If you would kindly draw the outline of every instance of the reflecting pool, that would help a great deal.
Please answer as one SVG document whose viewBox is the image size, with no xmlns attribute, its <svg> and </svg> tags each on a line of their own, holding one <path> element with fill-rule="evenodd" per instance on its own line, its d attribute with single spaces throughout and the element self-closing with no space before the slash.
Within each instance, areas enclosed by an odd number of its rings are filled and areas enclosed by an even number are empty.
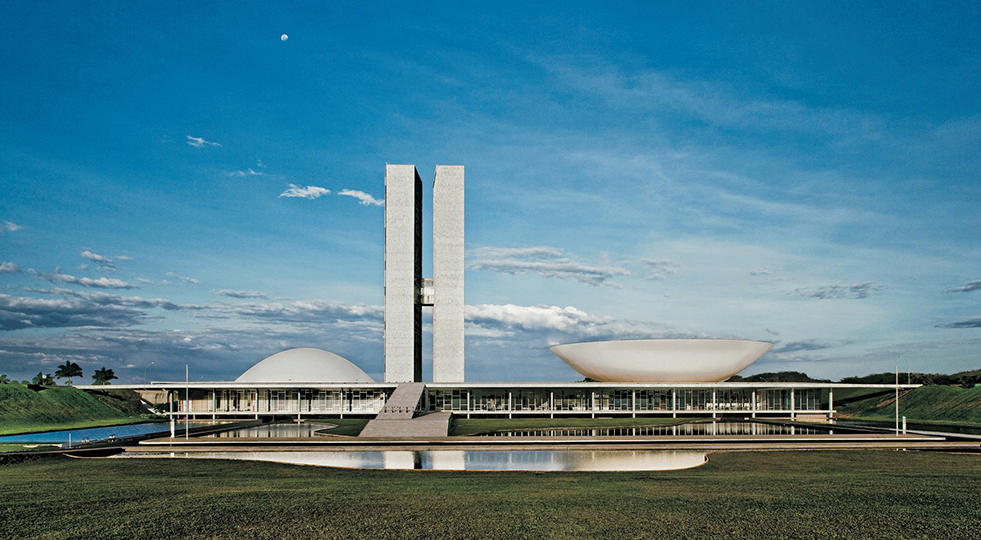
<svg viewBox="0 0 981 540">
<path fill-rule="evenodd" d="M 524 429 L 504 430 L 481 434 L 480 436 L 495 437 L 618 437 L 641 436 L 677 436 L 681 437 L 696 436 L 771 435 L 797 435 L 834 434 L 833 426 L 807 426 L 774 424 L 755 422 L 695 422 L 675 425 L 642 426 L 632 427 L 579 428 Z"/>
<path fill-rule="evenodd" d="M 224 438 L 296 438 L 317 436 L 317 431 L 336 427 L 336 424 L 312 422 L 302 423 L 285 423 L 267 424 L 235 429 L 206 435 L 203 437 Z"/>
<path fill-rule="evenodd" d="M 341 468 L 370 469 L 501 471 L 654 471 L 675 470 L 696 467 L 708 461 L 705 452 L 688 451 L 630 450 L 434 450 L 430 451 L 315 451 L 271 452 L 127 452 L 111 458 L 177 458 L 224 459 L 262 461 Z"/>
<path fill-rule="evenodd" d="M 148 422 L 115 426 L 68 430 L 4 436 L 0 437 L 0 443 L 34 443 L 67 444 L 70 438 L 73 444 L 98 441 L 113 438 L 121 438 L 146 435 L 154 433 L 170 433 L 170 424 L 166 422 Z M 181 433 L 185 428 L 185 423 L 179 422 L 176 429 Z M 199 427 L 200 424 L 191 423 L 190 428 Z"/>
</svg>

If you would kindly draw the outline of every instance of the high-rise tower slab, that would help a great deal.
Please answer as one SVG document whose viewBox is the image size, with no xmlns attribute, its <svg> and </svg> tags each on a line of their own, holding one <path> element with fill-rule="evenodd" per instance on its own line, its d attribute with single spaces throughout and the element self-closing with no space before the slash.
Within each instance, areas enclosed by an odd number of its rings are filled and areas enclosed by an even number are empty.
<svg viewBox="0 0 981 540">
<path fill-rule="evenodd" d="M 386 165 L 385 181 L 385 303 L 384 328 L 385 382 L 418 382 L 422 380 L 422 308 L 419 296 L 422 280 L 422 183 L 414 165 Z"/>
<path fill-rule="evenodd" d="M 465 316 L 464 289 L 464 166 L 437 166 L 434 180 L 433 195 L 433 281 L 434 287 L 433 306 L 433 382 L 464 382 L 464 320 Z"/>
</svg>

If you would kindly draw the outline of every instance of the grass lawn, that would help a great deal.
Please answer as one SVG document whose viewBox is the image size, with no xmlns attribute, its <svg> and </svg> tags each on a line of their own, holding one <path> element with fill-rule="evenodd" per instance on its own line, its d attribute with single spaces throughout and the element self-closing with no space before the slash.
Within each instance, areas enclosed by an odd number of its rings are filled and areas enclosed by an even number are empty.
<svg viewBox="0 0 981 540">
<path fill-rule="evenodd" d="M 0 465 L 0 518 L 0 537 L 13 538 L 504 538 L 651 538 L 656 537 L 805 538 L 976 538 L 981 518 L 981 455 L 886 451 L 715 453 L 707 465 L 683 471 L 612 473 L 527 473 L 346 470 L 235 461 L 36 458 L 32 461 Z"/>
<path fill-rule="evenodd" d="M 94 394 L 70 387 L 52 387 L 36 392 L 18 384 L 0 385 L 0 435 L 27 433 L 127 424 L 154 420 L 142 415 L 138 405 L 138 398 L 131 392 L 108 389 Z"/>
<path fill-rule="evenodd" d="M 939 425 L 951 425 L 956 424 L 981 426 L 981 385 L 968 389 L 952 386 L 925 386 L 900 394 L 899 406 L 900 414 L 906 416 L 909 422 L 924 423 L 933 423 Z M 892 393 L 885 395 L 855 402 L 839 407 L 839 416 L 857 419 L 865 419 L 887 421 L 895 421 L 895 397 Z"/>
<path fill-rule="evenodd" d="M 450 433 L 451 436 L 462 436 L 511 429 L 585 428 L 649 426 L 656 425 L 675 425 L 700 420 L 705 422 L 705 417 L 697 419 L 693 418 L 674 418 L 652 417 L 632 418 L 626 417 L 618 418 L 491 418 L 469 419 L 454 417 L 454 424 Z"/>
<path fill-rule="evenodd" d="M 318 433 L 328 435 L 334 435 L 357 436 L 363 429 L 370 419 L 349 419 L 327 418 L 317 419 L 311 421 L 327 423 L 336 425 L 338 427 L 316 431 Z"/>
<path fill-rule="evenodd" d="M 59 445 L 53 444 L 16 443 L 0 443 L 0 452 L 9 452 L 29 450 L 34 450 L 55 449 L 59 448 Z"/>
</svg>

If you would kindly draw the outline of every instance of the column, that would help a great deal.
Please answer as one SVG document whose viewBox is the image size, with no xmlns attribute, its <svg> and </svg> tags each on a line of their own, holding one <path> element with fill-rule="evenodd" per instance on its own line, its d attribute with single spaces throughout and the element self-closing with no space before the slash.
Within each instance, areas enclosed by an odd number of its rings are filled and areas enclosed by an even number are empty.
<svg viewBox="0 0 981 540">
<path fill-rule="evenodd" d="M 384 330 L 385 382 L 417 382 L 422 380 L 422 351 L 421 346 L 422 310 L 418 295 L 422 282 L 422 230 L 421 226 L 422 206 L 422 184 L 414 165 L 386 165 L 385 182 L 385 297 Z"/>
<path fill-rule="evenodd" d="M 829 402 L 828 415 L 829 421 L 833 421 L 834 417 L 834 401 L 833 388 L 829 388 Z"/>
<path fill-rule="evenodd" d="M 790 391 L 790 413 L 791 419 L 795 419 L 796 418 L 795 413 L 795 393 L 793 388 L 791 388 Z"/>
<path fill-rule="evenodd" d="M 433 382 L 464 382 L 464 376 L 464 166 L 436 166 L 433 188 L 433 269 L 434 297 L 432 330 L 433 336 Z"/>
</svg>

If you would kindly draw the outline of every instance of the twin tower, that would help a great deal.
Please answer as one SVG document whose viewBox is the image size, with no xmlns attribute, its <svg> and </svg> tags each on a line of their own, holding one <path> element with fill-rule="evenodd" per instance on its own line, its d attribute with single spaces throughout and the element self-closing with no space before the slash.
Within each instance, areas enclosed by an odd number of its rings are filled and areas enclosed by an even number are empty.
<svg viewBox="0 0 981 540">
<path fill-rule="evenodd" d="M 422 378 L 422 306 L 433 306 L 433 382 L 464 382 L 464 166 L 437 166 L 433 186 L 433 278 L 422 278 L 422 183 L 414 165 L 386 165 L 385 184 L 385 302 L 384 327 L 385 382 L 420 382 Z"/>
</svg>

